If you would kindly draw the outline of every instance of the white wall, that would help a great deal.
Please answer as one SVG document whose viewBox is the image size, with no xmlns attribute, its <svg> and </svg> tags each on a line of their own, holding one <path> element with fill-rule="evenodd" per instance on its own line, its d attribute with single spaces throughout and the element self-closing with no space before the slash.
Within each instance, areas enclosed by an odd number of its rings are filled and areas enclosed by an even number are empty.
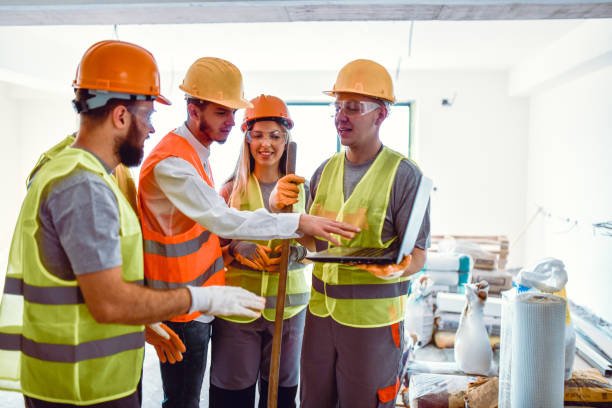
<svg viewBox="0 0 612 408">
<path fill-rule="evenodd" d="M 21 173 L 22 165 L 19 152 L 20 140 L 22 136 L 18 129 L 18 124 L 15 119 L 18 112 L 18 108 L 13 102 L 12 98 L 4 97 L 0 97 L 0 123 L 2 127 L 2 132 L 3 146 L 0 150 L 0 173 L 2 176 L 2 183 L 3 197 L 0 201 L 0 253 L 8 248 L 23 196 L 20 191 L 25 191 L 21 178 L 12 176 L 18 173 Z M 0 82 L 0 94 L 5 95 L 9 94 L 9 85 Z M 4 271 L 1 271 L 0 276 L 3 276 Z"/>
<path fill-rule="evenodd" d="M 405 72 L 400 76 L 397 93 L 415 101 L 416 107 L 415 158 L 425 173 L 432 177 L 437 188 L 432 200 L 432 232 L 438 234 L 506 235 L 512 240 L 518 233 L 524 221 L 525 174 L 526 160 L 525 155 L 528 120 L 527 98 L 508 96 L 507 90 L 508 80 L 506 72 L 469 71 L 441 72 Z M 519 243 L 510 253 L 509 266 L 520 266 L 522 262 L 522 247 Z M 441 106 L 442 98 L 453 100 L 452 106 Z"/>
<path fill-rule="evenodd" d="M 530 124 L 529 131 L 526 211 L 530 215 L 540 206 L 552 216 L 538 215 L 526 236 L 526 262 L 533 262 L 542 257 L 551 256 L 564 260 L 569 276 L 568 295 L 576 302 L 590 307 L 608 321 L 612 321 L 612 237 L 595 235 L 590 225 L 594 222 L 610 221 L 612 217 L 612 65 L 569 82 L 565 82 L 532 96 L 530 107 Z"/>
<path fill-rule="evenodd" d="M 0 92 L 3 96 L 0 100 L 0 122 L 3 135 L 3 147 L 0 151 L 0 172 L 2 176 L 3 196 L 0 205 L 0 251 L 9 247 L 12 234 L 26 189 L 25 181 L 40 154 L 58 142 L 70 133 L 76 130 L 77 118 L 70 104 L 70 94 L 60 95 L 49 93 L 34 92 L 30 89 L 20 86 L 0 82 Z"/>
</svg>

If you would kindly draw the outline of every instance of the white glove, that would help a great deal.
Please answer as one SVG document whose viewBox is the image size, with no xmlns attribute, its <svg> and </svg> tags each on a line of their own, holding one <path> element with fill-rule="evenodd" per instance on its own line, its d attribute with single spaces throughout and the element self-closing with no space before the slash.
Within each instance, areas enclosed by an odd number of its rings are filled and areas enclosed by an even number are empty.
<svg viewBox="0 0 612 408">
<path fill-rule="evenodd" d="M 264 309 L 265 305 L 265 298 L 256 295 L 240 287 L 226 286 L 215 286 L 197 287 L 187 286 L 191 294 L 192 301 L 189 313 L 199 311 L 207 315 L 218 315 L 223 316 L 238 315 L 252 318 L 256 318 L 260 316 L 260 311 Z"/>
</svg>

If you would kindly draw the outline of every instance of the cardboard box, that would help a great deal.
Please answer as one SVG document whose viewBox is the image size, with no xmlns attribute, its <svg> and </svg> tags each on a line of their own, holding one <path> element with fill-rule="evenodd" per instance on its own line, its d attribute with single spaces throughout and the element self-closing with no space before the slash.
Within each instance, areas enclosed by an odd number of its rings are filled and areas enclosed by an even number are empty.
<svg viewBox="0 0 612 408">
<path fill-rule="evenodd" d="M 492 271 L 477 269 L 472 270 L 472 282 L 478 282 L 485 279 L 489 284 L 489 293 L 499 293 L 502 291 L 510 289 L 512 286 L 512 275 L 505 271 Z"/>
</svg>

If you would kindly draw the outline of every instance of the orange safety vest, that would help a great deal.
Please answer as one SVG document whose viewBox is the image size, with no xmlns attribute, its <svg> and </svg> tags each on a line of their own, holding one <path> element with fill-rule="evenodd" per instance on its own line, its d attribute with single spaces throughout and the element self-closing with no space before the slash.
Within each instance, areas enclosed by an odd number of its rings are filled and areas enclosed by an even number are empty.
<svg viewBox="0 0 612 408">
<path fill-rule="evenodd" d="M 144 263 L 144 273 L 146 285 L 152 287 L 160 289 L 167 289 L 191 286 L 225 285 L 225 271 L 219 239 L 216 235 L 194 221 L 187 231 L 171 236 L 153 230 L 143 222 L 143 189 L 147 185 L 141 181 L 150 175 L 157 163 L 169 157 L 178 157 L 192 164 L 207 184 L 214 188 L 214 184 L 206 174 L 196 150 L 182 137 L 171 132 L 158 143 L 142 165 L 139 178 L 138 209 L 143 233 Z M 183 322 L 191 321 L 202 314 L 198 312 L 176 316 L 172 321 Z"/>
</svg>

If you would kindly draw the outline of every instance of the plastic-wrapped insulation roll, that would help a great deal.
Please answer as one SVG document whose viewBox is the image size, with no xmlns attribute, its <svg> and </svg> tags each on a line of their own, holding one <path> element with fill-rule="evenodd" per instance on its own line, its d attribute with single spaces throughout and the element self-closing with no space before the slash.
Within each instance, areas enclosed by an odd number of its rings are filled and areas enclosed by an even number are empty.
<svg viewBox="0 0 612 408">
<path fill-rule="evenodd" d="M 500 339 L 499 381 L 498 402 L 499 408 L 511 408 L 511 373 L 512 351 L 512 336 L 513 314 L 514 303 L 516 294 L 516 289 L 515 288 L 502 292 L 501 332 Z"/>
<path fill-rule="evenodd" d="M 558 408 L 563 407 L 564 389 L 564 375 L 565 357 L 564 350 L 565 336 L 566 300 L 558 296 L 547 294 L 526 292 L 517 295 L 514 305 L 512 332 L 511 393 L 511 403 L 512 407 Z"/>
</svg>

